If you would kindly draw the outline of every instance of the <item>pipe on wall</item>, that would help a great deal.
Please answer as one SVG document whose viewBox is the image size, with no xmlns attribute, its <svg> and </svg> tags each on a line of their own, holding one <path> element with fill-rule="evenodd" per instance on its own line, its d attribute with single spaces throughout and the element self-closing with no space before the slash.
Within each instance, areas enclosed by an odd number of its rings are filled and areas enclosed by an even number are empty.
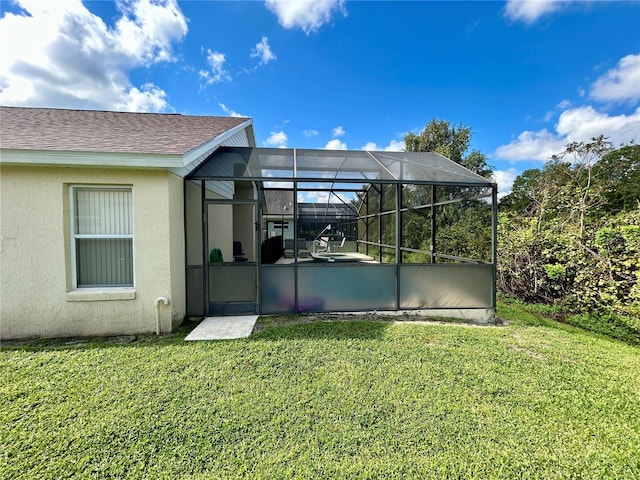
<svg viewBox="0 0 640 480">
<path fill-rule="evenodd" d="M 170 300 L 166 297 L 159 297 L 155 300 L 156 316 L 156 334 L 159 335 L 161 334 L 161 330 L 160 311 L 161 305 L 168 305 Z"/>
</svg>

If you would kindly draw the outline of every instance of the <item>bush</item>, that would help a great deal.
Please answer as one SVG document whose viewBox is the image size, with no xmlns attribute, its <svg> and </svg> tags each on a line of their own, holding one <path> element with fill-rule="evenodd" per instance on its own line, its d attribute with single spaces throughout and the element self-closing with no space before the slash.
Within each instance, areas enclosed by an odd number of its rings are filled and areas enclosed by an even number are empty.
<svg viewBox="0 0 640 480">
<path fill-rule="evenodd" d="M 594 318 L 615 319 L 615 323 L 640 334 L 640 210 L 624 212 L 604 220 L 600 227 L 588 226 L 581 237 L 575 224 L 556 220 L 539 224 L 535 218 L 516 216 L 512 214 L 501 214 L 499 219 L 498 240 L 498 288 L 505 294 L 528 302 L 554 304 L 561 307 L 566 314 L 578 314 L 587 315 L 590 324 Z"/>
</svg>

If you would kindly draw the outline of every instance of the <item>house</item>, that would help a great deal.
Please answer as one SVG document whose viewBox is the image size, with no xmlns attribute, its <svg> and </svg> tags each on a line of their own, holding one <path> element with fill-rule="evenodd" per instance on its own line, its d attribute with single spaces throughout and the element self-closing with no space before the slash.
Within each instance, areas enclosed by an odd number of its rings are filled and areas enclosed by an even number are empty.
<svg viewBox="0 0 640 480">
<path fill-rule="evenodd" d="M 490 322 L 495 319 L 497 185 L 436 153 L 342 151 L 256 148 L 251 118 L 236 118 L 9 107 L 0 108 L 0 338 L 113 335 L 171 331 L 187 317 L 260 313 L 426 310 L 431 314 Z M 475 217 L 474 248 L 458 250 L 460 229 L 447 232 L 447 218 L 462 218 L 454 212 L 471 207 Z"/>
<path fill-rule="evenodd" d="M 0 338 L 108 335 L 171 330 L 184 319 L 186 311 L 183 177 L 220 145 L 255 146 L 253 123 L 250 118 L 237 118 L 33 108 L 0 107 L 0 273 Z"/>
</svg>

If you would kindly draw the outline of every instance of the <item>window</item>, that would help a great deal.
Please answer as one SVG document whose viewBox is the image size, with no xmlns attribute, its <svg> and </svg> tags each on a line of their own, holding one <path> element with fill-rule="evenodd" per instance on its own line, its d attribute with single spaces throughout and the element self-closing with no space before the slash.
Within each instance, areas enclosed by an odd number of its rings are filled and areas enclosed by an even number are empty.
<svg viewBox="0 0 640 480">
<path fill-rule="evenodd" d="M 71 188 L 72 228 L 73 286 L 78 288 L 89 287 L 130 287 L 134 286 L 132 189 L 128 187 L 93 187 L 77 186 Z"/>
</svg>

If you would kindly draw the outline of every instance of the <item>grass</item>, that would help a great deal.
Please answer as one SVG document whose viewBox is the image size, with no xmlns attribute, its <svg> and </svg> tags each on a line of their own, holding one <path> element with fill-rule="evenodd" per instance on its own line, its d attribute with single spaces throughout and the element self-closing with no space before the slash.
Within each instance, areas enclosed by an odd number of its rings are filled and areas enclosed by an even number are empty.
<svg viewBox="0 0 640 480">
<path fill-rule="evenodd" d="M 60 340 L 4 345 L 0 353 L 0 478 L 271 478 L 640 478 L 640 348 L 553 322 L 514 303 L 502 303 L 498 312 L 510 325 L 501 327 L 361 321 L 352 317 L 342 322 L 299 322 L 297 317 L 266 318 L 261 329 L 247 340 L 184 343 L 187 329 L 159 338 L 140 336 L 135 341 L 95 339 L 85 343 Z"/>
<path fill-rule="evenodd" d="M 532 314 L 535 316 L 534 323 L 540 325 L 542 324 L 559 326 L 553 319 L 565 324 L 572 325 L 581 329 L 619 340 L 632 345 L 640 346 L 640 331 L 634 329 L 624 320 L 613 315 L 569 314 L 560 307 L 554 305 L 532 304 L 527 304 L 523 302 L 501 296 L 503 304 L 503 312 L 511 308 L 510 312 Z"/>
</svg>

